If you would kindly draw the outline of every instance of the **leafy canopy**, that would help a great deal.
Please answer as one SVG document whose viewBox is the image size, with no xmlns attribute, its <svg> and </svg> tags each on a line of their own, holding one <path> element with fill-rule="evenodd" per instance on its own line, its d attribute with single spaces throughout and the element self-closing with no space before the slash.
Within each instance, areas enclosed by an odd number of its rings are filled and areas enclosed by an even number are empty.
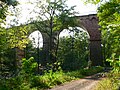
<svg viewBox="0 0 120 90">
<path fill-rule="evenodd" d="M 120 48 L 119 44 L 120 46 L 120 40 L 119 42 L 120 36 L 120 32 L 119 34 L 120 30 L 120 3 L 116 2 L 118 1 L 112 0 L 108 2 L 107 1 L 104 5 L 103 3 L 98 10 L 99 23 L 101 27 L 100 29 L 102 30 L 102 36 L 103 40 L 106 45 L 105 47 L 106 51 L 107 55 L 106 53 L 107 57 L 106 55 L 107 58 L 111 56 L 110 55 L 113 53 L 116 53 L 117 58 L 119 54 L 120 56 L 119 48 Z"/>
</svg>

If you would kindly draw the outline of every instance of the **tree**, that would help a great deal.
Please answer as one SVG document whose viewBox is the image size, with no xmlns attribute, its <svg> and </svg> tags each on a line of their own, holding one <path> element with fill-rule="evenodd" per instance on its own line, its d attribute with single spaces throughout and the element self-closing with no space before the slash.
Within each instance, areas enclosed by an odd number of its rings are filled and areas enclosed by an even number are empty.
<svg viewBox="0 0 120 90">
<path fill-rule="evenodd" d="M 14 25 L 9 28 L 2 27 L 6 25 L 6 17 L 9 13 L 11 14 L 13 13 L 8 12 L 8 7 L 12 5 L 13 7 L 14 5 L 14 9 L 16 8 L 15 5 L 17 5 L 12 3 L 16 3 L 11 1 L 13 0 L 6 0 L 3 2 L 0 1 L 0 65 L 1 71 L 5 71 L 3 72 L 0 72 L 0 73 L 4 74 L 4 72 L 10 72 L 8 71 L 11 69 L 11 65 L 12 66 L 12 70 L 10 71 L 14 71 L 13 68 L 18 67 L 16 63 L 20 62 L 16 59 L 18 59 L 16 55 L 17 55 L 16 48 L 23 49 L 24 49 L 26 45 L 28 43 L 27 32 L 28 28 L 29 30 L 28 26 L 18 26 L 20 27 L 14 26 Z M 5 70 L 9 70 L 7 71 Z"/>
<path fill-rule="evenodd" d="M 15 0 L 0 0 L 0 2 L 2 2 L 8 5 L 17 5 L 18 2 Z"/>
<path fill-rule="evenodd" d="M 0 38 L 2 39 L 0 40 L 0 49 L 2 54 L 2 51 L 4 51 L 4 48 L 7 49 L 8 45 L 5 44 L 7 43 L 7 38 L 8 38 L 7 29 L 4 27 L 6 22 L 6 17 L 8 12 L 7 9 L 8 9 L 9 5 L 13 5 L 13 3 L 15 3 L 15 2 L 13 2 L 12 0 L 0 0 Z M 15 5 L 15 4 L 14 5 Z"/>
<path fill-rule="evenodd" d="M 115 2 L 111 1 L 109 2 L 104 3 L 106 4 L 101 5 L 99 9 L 98 8 L 98 13 L 99 21 L 100 21 L 99 23 L 101 27 L 102 33 L 103 42 L 105 45 L 105 49 L 104 47 L 105 51 L 105 58 L 109 58 L 110 57 L 112 53 L 116 53 L 117 57 L 120 55 L 120 50 L 119 52 L 120 45 L 119 47 L 120 41 L 119 42 L 120 35 L 119 30 L 120 32 L 120 11 L 119 13 L 120 8 L 120 4 L 114 1 Z"/>
<path fill-rule="evenodd" d="M 4 51 L 6 48 L 5 49 L 6 43 L 5 45 L 6 42 L 6 32 L 4 27 L 2 27 L 2 25 L 5 21 L 6 16 L 7 8 L 6 4 L 2 2 L 0 2 L 0 58 L 1 56 L 0 60 L 3 56 Z"/>
<path fill-rule="evenodd" d="M 5 22 L 6 15 L 7 9 L 8 6 L 6 2 L 2 2 L 5 0 L 1 0 L 0 3 L 0 75 L 2 75 L 3 74 L 2 69 L 3 71 L 4 67 L 7 67 L 3 65 L 5 64 L 3 64 L 5 60 L 6 59 L 5 54 L 8 48 L 7 49 L 6 41 L 7 43 L 6 38 L 6 30 L 3 26 L 3 25 Z"/>
<path fill-rule="evenodd" d="M 112 2 L 110 1 L 114 2 L 114 1 L 118 3 L 120 2 L 119 0 L 84 0 L 85 3 L 89 3 L 96 4 L 103 2 Z"/>
<path fill-rule="evenodd" d="M 41 5 L 39 4 L 41 3 L 36 2 L 38 3 L 36 8 L 37 8 L 40 10 L 35 12 L 39 14 L 39 15 L 37 19 L 39 20 L 35 21 L 36 24 L 35 24 L 37 28 L 38 29 L 42 32 L 48 33 L 47 34 L 49 38 L 49 59 L 55 61 L 56 59 L 55 57 L 57 56 L 57 52 L 59 41 L 59 33 L 56 32 L 60 31 L 59 32 L 63 30 L 64 28 L 68 28 L 70 26 L 75 26 L 75 20 L 76 22 L 75 18 L 72 18 L 72 16 L 77 12 L 74 12 L 74 6 L 70 8 L 67 8 L 69 7 L 65 4 L 66 0 L 56 0 L 52 1 L 50 0 L 46 0 L 46 3 L 45 3 Z M 57 34 L 57 37 L 55 37 L 55 34 Z M 54 42 L 56 38 L 57 42 Z"/>
</svg>

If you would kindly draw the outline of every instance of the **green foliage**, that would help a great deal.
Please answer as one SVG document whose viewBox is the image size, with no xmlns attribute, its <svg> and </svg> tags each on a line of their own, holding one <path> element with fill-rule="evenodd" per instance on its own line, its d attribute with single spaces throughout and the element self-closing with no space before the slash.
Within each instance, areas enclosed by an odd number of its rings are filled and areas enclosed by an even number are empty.
<svg viewBox="0 0 120 90">
<path fill-rule="evenodd" d="M 88 57 L 89 53 L 88 44 L 89 44 L 88 40 L 88 36 L 86 32 L 78 30 L 78 32 L 75 32 L 74 30 L 74 36 L 72 37 L 66 37 L 60 38 L 59 44 L 58 55 L 58 61 L 59 59 L 62 63 L 62 69 L 65 70 L 74 70 L 78 69 L 82 67 L 82 68 L 86 66 L 87 66 Z"/>
<path fill-rule="evenodd" d="M 32 83 L 31 84 L 32 86 L 30 87 L 45 88 L 51 88 L 56 85 L 62 84 L 62 83 L 66 82 L 80 78 L 83 78 L 85 76 L 92 75 L 99 72 L 103 70 L 103 68 L 101 67 L 93 67 L 89 69 L 82 69 L 75 71 L 63 73 L 62 69 L 61 71 L 59 71 L 53 72 L 53 70 L 49 70 L 49 72 L 46 72 L 44 75 L 40 76 L 36 76 L 32 78 Z"/>
<path fill-rule="evenodd" d="M 119 90 L 120 83 L 119 76 L 120 78 L 120 74 L 118 73 L 109 72 L 107 75 L 107 77 L 99 82 L 96 86 L 94 90 Z"/>
<path fill-rule="evenodd" d="M 15 69 L 17 69 L 16 62 L 17 64 L 16 58 L 17 60 L 16 53 L 17 55 L 16 48 L 23 49 L 25 48 L 27 43 L 28 43 L 27 31 L 25 30 L 30 29 L 26 26 L 24 27 L 14 27 L 9 29 L 1 28 L 0 29 L 0 39 L 1 37 L 0 42 L 0 66 L 1 70 L 0 73 L 3 77 L 3 74 L 5 78 L 6 77 L 5 73 L 7 73 L 7 77 L 8 76 L 14 73 Z"/>
<path fill-rule="evenodd" d="M 98 67 L 85 68 L 74 71 L 68 72 L 67 71 L 66 75 L 77 78 L 82 78 L 86 76 L 92 75 L 97 73 L 103 71 L 104 68 L 100 66 L 96 66 Z"/>
<path fill-rule="evenodd" d="M 66 0 L 54 0 L 56 1 L 48 0 L 50 1 L 46 0 L 45 1 L 45 3 L 41 4 L 42 3 L 37 3 L 36 7 L 39 8 L 41 12 L 37 12 L 35 13 L 39 13 L 40 16 L 38 16 L 38 21 L 37 19 L 34 23 L 37 29 L 38 29 L 42 32 L 46 32 L 50 37 L 50 34 L 56 31 L 59 31 L 65 29 L 63 28 L 68 28 L 70 26 L 75 26 L 77 23 L 76 19 L 71 17 L 74 16 L 77 12 L 74 11 L 74 7 L 76 6 L 73 6 L 69 8 L 68 7 L 66 3 Z M 51 30 L 53 31 L 50 31 Z"/>
<path fill-rule="evenodd" d="M 39 13 L 38 19 L 34 22 L 35 24 L 35 26 L 39 31 L 44 32 L 48 35 L 45 36 L 48 36 L 49 44 L 48 53 L 49 51 L 49 56 L 47 56 L 51 61 L 56 58 L 57 54 L 57 48 L 52 47 L 54 46 L 57 47 L 59 39 L 60 38 L 58 38 L 53 35 L 59 34 L 55 31 L 60 31 L 64 29 L 64 28 L 68 28 L 69 26 L 73 26 L 73 27 L 77 24 L 78 24 L 76 19 L 75 18 L 71 18 L 75 15 L 76 12 L 74 10 L 74 6 L 69 8 L 68 7 L 66 4 L 66 0 L 54 0 L 56 1 L 49 0 L 45 0 L 45 3 L 41 5 L 41 3 L 37 3 L 36 6 L 36 7 L 40 9 L 40 12 L 35 11 L 37 12 L 35 13 Z"/>
<path fill-rule="evenodd" d="M 7 7 L 8 9 L 8 5 L 4 4 L 6 3 L 0 2 L 1 7 L 0 8 L 0 67 L 1 69 L 0 74 L 4 75 L 6 76 L 5 74 L 3 73 L 7 73 L 9 75 L 7 75 L 8 76 L 10 75 L 8 73 L 10 73 L 14 72 L 15 67 L 17 66 L 15 66 L 16 60 L 15 62 L 16 57 L 16 53 L 15 48 L 24 49 L 27 43 L 28 43 L 27 30 L 30 29 L 26 26 L 14 27 L 7 29 L 9 28 L 5 28 L 3 27 L 5 24 L 5 20 L 7 13 L 8 15 Z"/>
<path fill-rule="evenodd" d="M 118 0 L 83 0 L 84 2 L 88 4 L 89 3 L 94 4 L 98 4 L 103 2 L 107 2 L 110 1 L 120 3 L 120 1 Z"/>
<path fill-rule="evenodd" d="M 4 52 L 3 52 L 1 57 L 0 60 L 0 68 L 1 68 L 0 72 L 0 76 L 1 76 L 5 78 L 9 77 L 13 75 L 14 75 L 16 69 L 15 62 L 15 56 L 14 49 L 6 49 L 8 50 L 4 50 Z"/>
<path fill-rule="evenodd" d="M 113 53 L 111 59 L 107 59 L 108 62 L 110 62 L 110 64 L 113 68 L 113 72 L 116 73 L 120 73 L 120 55 L 119 58 L 116 58 L 115 55 L 117 54 Z"/>
<path fill-rule="evenodd" d="M 98 12 L 97 14 L 99 18 L 99 25 L 101 26 L 100 30 L 102 31 L 102 41 L 104 42 L 102 42 L 104 46 L 103 48 L 104 52 L 104 59 L 110 58 L 112 54 L 112 53 L 116 53 L 117 57 L 120 55 L 120 50 L 119 52 L 120 44 L 120 40 L 119 42 L 120 34 L 120 11 L 119 13 L 120 9 L 120 0 L 111 0 L 107 1 L 103 2 L 105 3 L 100 4 L 100 7 L 98 8 Z M 85 0 L 89 3 L 97 2 L 98 3 L 103 1 L 105 0 Z"/>
<path fill-rule="evenodd" d="M 0 77 L 5 77 L 5 78 L 12 74 L 13 71 L 14 73 L 14 69 L 13 64 L 14 64 L 13 60 L 14 58 L 12 56 L 13 53 L 12 50 L 9 49 L 7 44 L 7 40 L 6 29 L 2 26 L 5 24 L 5 20 L 7 13 L 7 9 L 8 7 L 5 3 L 1 2 L 0 3 L 0 69 L 1 67 L 0 73 Z"/>
<path fill-rule="evenodd" d="M 97 4 L 102 0 L 84 0 L 85 3 L 88 3 Z"/>
<path fill-rule="evenodd" d="M 35 62 L 33 57 L 31 57 L 31 58 L 27 60 L 25 59 L 24 58 L 22 62 L 22 66 L 21 70 L 17 76 L 6 78 L 8 79 L 4 79 L 3 76 L 0 80 L 0 90 L 31 90 L 30 85 L 30 81 L 33 76 L 33 75 L 35 72 L 37 67 L 37 63 Z M 33 88 L 33 89 L 37 90 L 34 88 Z"/>
<path fill-rule="evenodd" d="M 15 0 L 0 0 L 0 4 L 2 2 L 8 5 L 13 5 L 13 6 L 18 4 L 19 3 Z"/>
<path fill-rule="evenodd" d="M 6 31 L 7 35 L 6 39 L 7 37 L 7 42 L 10 48 L 16 48 L 23 49 L 27 46 L 25 45 L 28 44 L 28 40 L 29 42 L 28 37 L 28 35 L 27 37 L 29 28 L 28 26 L 18 26 L 20 27 L 16 26 L 18 27 L 13 27 L 9 29 Z"/>
<path fill-rule="evenodd" d="M 62 70 L 61 66 L 61 62 L 59 61 L 55 61 L 57 62 L 52 63 L 54 62 L 49 63 L 51 62 L 47 63 L 46 68 L 46 73 L 48 71 L 49 73 L 49 70 L 57 71 L 61 71 Z"/>
<path fill-rule="evenodd" d="M 28 82 L 29 81 L 25 78 L 27 77 L 24 77 L 20 75 L 21 76 L 17 76 L 13 78 L 5 79 L 7 80 L 1 79 L 0 82 L 0 90 L 31 90 L 30 85 Z"/>
<path fill-rule="evenodd" d="M 95 66 L 97 67 L 92 67 L 88 69 L 86 67 L 82 72 L 81 70 L 81 74 L 86 76 L 95 74 L 96 73 L 103 71 L 104 68 L 100 66 Z"/>
<path fill-rule="evenodd" d="M 104 48 L 103 46 L 104 56 L 105 61 L 108 58 L 112 59 L 110 58 L 112 58 L 112 54 L 115 53 L 116 53 L 116 57 L 119 57 L 120 53 L 120 49 L 119 51 L 120 45 L 120 40 L 119 42 L 120 34 L 120 12 L 119 14 L 120 7 L 120 3 L 117 2 L 117 0 L 111 0 L 101 5 L 98 10 L 99 23 L 101 27 L 100 29 L 102 32 L 102 41 Z"/>
<path fill-rule="evenodd" d="M 21 69 L 23 70 L 22 71 L 18 76 L 7 79 L 0 79 L 0 90 L 33 90 L 46 89 L 51 88 L 57 85 L 62 84 L 66 82 L 68 82 L 72 80 L 75 80 L 79 78 L 83 77 L 87 75 L 91 75 L 101 71 L 102 70 L 104 69 L 101 67 L 93 67 L 89 69 L 83 69 L 75 71 L 69 72 L 63 72 L 62 70 L 54 72 L 52 71 L 54 70 L 50 70 L 43 75 L 33 75 L 33 73 L 31 69 L 27 70 L 29 69 L 26 69 L 26 67 Z M 33 65 L 30 63 L 28 64 L 28 62 L 24 61 L 23 63 L 23 67 L 25 65 L 27 64 L 24 64 L 27 63 L 28 66 L 29 65 Z M 34 59 L 32 58 L 28 59 L 31 61 Z M 28 70 L 28 72 L 22 72 L 25 71 Z M 31 68 L 31 67 L 29 66 L 27 67 L 30 68 Z M 32 68 L 33 68 L 34 70 L 34 65 Z"/>
<path fill-rule="evenodd" d="M 118 84 L 119 86 L 118 81 L 119 80 L 114 80 L 110 79 L 106 78 L 108 79 L 105 79 L 98 83 L 94 90 L 119 90 L 118 87 L 119 89 Z"/>
<path fill-rule="evenodd" d="M 119 41 L 120 37 L 120 32 L 119 34 L 120 30 L 120 0 L 110 0 L 100 5 L 100 8 L 99 6 L 98 11 L 99 23 L 101 27 L 100 29 L 102 32 L 102 38 L 104 55 L 104 59 L 109 62 L 113 69 L 112 72 L 111 71 L 109 75 L 108 73 L 108 77 L 100 82 L 97 86 L 98 87 L 94 90 L 118 90 L 118 87 L 120 90 L 120 79 L 119 81 L 120 73 L 120 39 Z M 89 1 L 93 1 L 95 0 L 91 0 Z"/>
<path fill-rule="evenodd" d="M 0 28 L 0 39 L 1 37 L 0 42 L 0 56 L 1 58 L 3 54 L 7 47 L 6 44 L 6 33 L 4 28 Z"/>
<path fill-rule="evenodd" d="M 24 59 L 22 59 L 22 67 L 21 67 L 23 72 L 27 74 L 34 74 L 36 70 L 37 66 L 37 64 L 32 56 L 31 59 L 30 57 L 27 61 L 24 57 Z"/>
<path fill-rule="evenodd" d="M 7 12 L 7 6 L 3 3 L 0 4 L 1 6 L 0 6 L 0 58 L 2 53 L 4 52 L 4 50 L 6 47 L 5 47 L 6 46 L 6 31 L 5 31 L 5 28 L 2 27 L 2 25 L 4 22 L 6 17 L 6 12 Z M 1 4 L 2 4 L 2 5 Z M 4 45 L 5 45 L 5 46 Z"/>
<path fill-rule="evenodd" d="M 0 7 L 0 24 L 2 22 L 3 24 L 3 21 L 6 17 L 7 7 L 8 6 L 3 3 L 0 4 L 1 6 Z M 2 4 L 3 5 L 1 5 L 1 4 Z"/>
<path fill-rule="evenodd" d="M 53 72 L 51 69 L 48 73 L 44 73 L 46 74 L 42 76 L 35 76 L 32 80 L 32 87 L 46 88 L 51 88 L 56 85 L 61 84 L 67 81 L 65 80 L 67 79 L 64 79 L 68 77 L 64 77 L 64 73 L 61 71 Z"/>
</svg>

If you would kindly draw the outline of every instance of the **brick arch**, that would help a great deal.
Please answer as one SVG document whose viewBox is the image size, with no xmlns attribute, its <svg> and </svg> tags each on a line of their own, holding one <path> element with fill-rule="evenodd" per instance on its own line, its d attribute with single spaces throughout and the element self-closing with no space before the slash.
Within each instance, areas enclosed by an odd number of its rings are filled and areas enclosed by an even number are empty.
<svg viewBox="0 0 120 90">
<path fill-rule="evenodd" d="M 101 33 L 99 29 L 100 27 L 98 24 L 98 18 L 96 14 L 90 14 L 92 15 L 78 16 L 77 17 L 79 20 L 80 21 L 79 26 L 84 29 L 87 30 L 88 34 L 89 32 L 90 38 L 90 60 L 92 61 L 92 65 L 96 66 L 97 65 L 103 65 L 103 61 L 101 60 L 103 60 L 102 55 L 101 40 Z"/>
<path fill-rule="evenodd" d="M 95 15 L 91 15 L 81 16 L 77 16 L 77 18 L 78 18 L 80 23 L 77 25 L 85 30 L 87 30 L 88 34 L 89 33 L 91 41 L 92 40 L 101 40 L 101 34 L 99 28 L 98 21 L 98 17 L 97 19 L 96 13 Z"/>
<path fill-rule="evenodd" d="M 80 25 L 77 25 L 73 27 L 69 27 L 64 29 L 60 31 L 59 30 L 59 34 L 64 30 L 66 30 L 70 28 L 77 29 L 79 30 L 82 29 L 88 33 L 89 34 L 87 30 L 86 31 L 86 27 L 85 29 L 84 27 Z"/>
<path fill-rule="evenodd" d="M 92 65 L 95 66 L 99 65 L 103 65 L 102 58 L 103 60 L 102 55 L 101 40 L 101 33 L 99 29 L 100 26 L 98 24 L 98 19 L 96 14 L 90 14 L 92 15 L 77 16 L 76 16 L 79 21 L 78 26 L 75 27 L 79 27 L 82 28 L 87 31 L 90 37 L 90 46 L 89 44 L 90 48 L 90 60 L 92 61 Z M 43 43 L 44 47 L 43 45 L 43 50 L 47 51 L 49 47 L 49 43 L 48 40 L 49 42 L 49 37 L 46 37 L 48 36 L 44 33 L 43 37 L 44 35 Z M 52 48 L 53 48 L 54 51 L 56 48 L 57 37 L 58 37 L 61 31 L 56 31 L 55 33 L 54 31 L 52 38 L 53 36 L 53 43 L 54 43 Z"/>
<path fill-rule="evenodd" d="M 100 26 L 98 24 L 98 19 L 96 14 L 90 14 L 92 15 L 77 16 L 76 16 L 79 21 L 78 26 L 75 27 L 80 27 L 87 31 L 90 37 L 90 46 L 89 44 L 90 48 L 90 60 L 92 61 L 92 65 L 94 66 L 99 65 L 103 65 L 103 61 L 101 60 L 103 60 L 102 55 L 101 40 L 101 33 L 99 29 Z M 46 34 L 48 33 L 42 32 L 41 33 L 43 37 L 43 49 L 45 56 L 44 60 L 46 61 L 49 57 L 48 56 L 49 48 L 50 42 L 49 41 L 50 39 L 48 35 Z M 53 36 L 53 43 L 54 43 L 52 47 L 54 51 L 56 48 L 57 37 L 59 36 L 60 32 L 61 31 L 56 31 L 55 33 L 54 31 L 52 38 Z"/>
</svg>

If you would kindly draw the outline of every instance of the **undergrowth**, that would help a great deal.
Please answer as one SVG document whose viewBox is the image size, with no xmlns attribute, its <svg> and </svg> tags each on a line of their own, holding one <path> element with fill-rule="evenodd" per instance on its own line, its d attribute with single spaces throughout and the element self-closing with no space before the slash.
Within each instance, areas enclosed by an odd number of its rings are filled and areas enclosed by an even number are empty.
<svg viewBox="0 0 120 90">
<path fill-rule="evenodd" d="M 116 74 L 111 72 L 106 76 L 108 77 L 104 79 L 97 84 L 94 90 L 119 90 L 120 88 L 120 73 L 118 74 Z"/>
<path fill-rule="evenodd" d="M 51 88 L 57 85 L 62 84 L 66 82 L 67 82 L 81 78 L 83 78 L 85 76 L 91 75 L 101 71 L 104 69 L 101 67 L 92 67 L 88 69 L 82 69 L 74 71 L 68 72 L 64 72 L 62 69 L 54 72 L 53 70 L 50 70 L 44 73 L 44 75 L 35 75 L 35 74 L 31 72 L 36 69 L 34 68 L 38 65 L 34 62 L 33 58 L 28 59 L 30 60 L 25 60 L 24 58 L 23 62 L 22 69 L 18 76 L 6 79 L 0 79 L 0 90 L 37 90 Z M 27 64 L 29 68 L 26 67 L 26 63 Z"/>
<path fill-rule="evenodd" d="M 109 61 L 111 66 L 112 66 L 113 70 L 109 73 L 108 74 L 106 78 L 99 82 L 96 88 L 94 89 L 97 90 L 120 90 L 120 55 L 119 58 L 115 58 L 115 54 L 113 52 L 112 57 L 111 59 L 107 59 L 108 63 Z"/>
</svg>

